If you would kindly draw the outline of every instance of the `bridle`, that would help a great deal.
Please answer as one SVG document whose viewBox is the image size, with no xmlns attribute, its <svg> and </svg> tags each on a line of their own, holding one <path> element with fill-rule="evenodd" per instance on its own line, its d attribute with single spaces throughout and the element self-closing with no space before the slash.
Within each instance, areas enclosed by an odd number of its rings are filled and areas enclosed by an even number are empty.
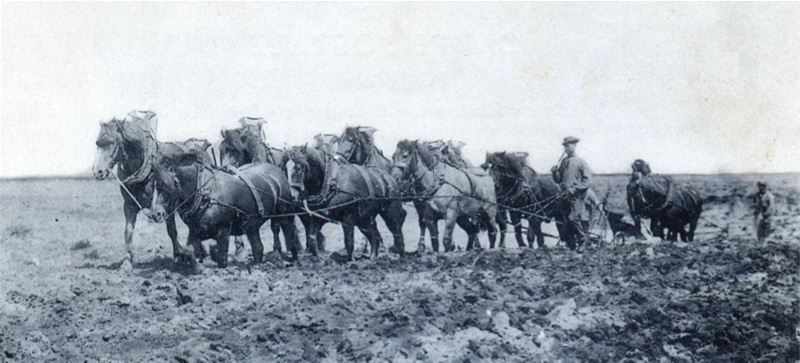
<svg viewBox="0 0 800 363">
<path fill-rule="evenodd" d="M 487 171 L 492 175 L 496 175 L 504 177 L 509 179 L 514 180 L 514 184 L 504 193 L 500 195 L 497 195 L 497 199 L 507 201 L 511 200 L 515 200 L 528 188 L 527 184 L 527 180 L 521 177 L 500 171 L 494 163 L 488 163 Z"/>
<path fill-rule="evenodd" d="M 337 150 L 336 154 L 344 158 L 347 162 L 351 162 L 351 158 L 353 157 L 357 150 L 360 145 L 361 141 L 358 137 L 353 137 L 353 140 L 349 142 L 353 145 L 352 146 L 347 156 Z"/>
<path fill-rule="evenodd" d="M 120 181 L 124 184 L 135 184 L 147 180 L 152 172 L 152 164 L 155 157 L 158 152 L 158 144 L 152 131 L 139 128 L 146 135 L 144 140 L 142 140 L 144 144 L 143 149 L 143 158 L 141 166 L 135 171 L 123 180 Z M 117 157 L 121 150 L 123 160 L 127 160 L 128 156 L 124 148 L 120 143 L 125 142 L 140 141 L 135 139 L 131 139 L 127 137 L 122 123 L 118 123 L 117 127 L 121 140 L 115 141 L 115 150 L 112 159 L 115 164 L 120 162 Z M 148 141 L 153 145 L 148 148 Z"/>
<path fill-rule="evenodd" d="M 410 151 L 411 155 L 411 160 L 403 166 L 403 164 L 393 163 L 392 167 L 401 170 L 402 174 L 399 182 L 404 185 L 408 185 L 412 188 L 416 185 L 426 176 L 426 172 L 432 172 L 433 168 L 439 163 L 439 159 L 435 157 L 433 163 L 430 167 L 423 165 L 420 167 L 420 162 L 417 149 L 412 151 Z M 438 183 L 426 190 L 423 190 L 420 196 L 426 196 L 439 188 L 440 184 Z M 412 168 L 413 165 L 417 173 L 413 173 L 409 172 Z"/>
</svg>

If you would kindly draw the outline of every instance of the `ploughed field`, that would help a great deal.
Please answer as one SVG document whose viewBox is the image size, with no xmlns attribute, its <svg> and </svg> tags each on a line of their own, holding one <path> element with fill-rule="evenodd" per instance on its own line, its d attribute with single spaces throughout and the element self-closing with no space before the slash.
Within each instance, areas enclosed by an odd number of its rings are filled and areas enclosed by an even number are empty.
<svg viewBox="0 0 800 363">
<path fill-rule="evenodd" d="M 773 221 L 775 232 L 766 245 L 754 241 L 749 200 L 757 176 L 676 176 L 678 180 L 694 184 L 716 200 L 706 204 L 695 243 L 648 241 L 611 244 L 576 254 L 550 241 L 551 253 L 517 248 L 510 233 L 506 249 L 446 253 L 416 252 L 418 229 L 412 206 L 405 224 L 407 258 L 382 253 L 381 258 L 340 264 L 326 254 L 317 262 L 304 255 L 300 264 L 288 265 L 273 255 L 264 264 L 249 266 L 250 255 L 222 270 L 209 261 L 197 270 L 176 266 L 164 226 L 149 223 L 140 215 L 134 238 L 136 260 L 131 269 L 121 263 L 124 256 L 122 200 L 116 184 L 85 179 L 0 180 L 0 361 L 526 361 L 694 361 L 796 361 L 798 356 L 800 210 L 797 175 L 766 176 L 776 197 L 778 212 Z M 597 177 L 595 189 L 601 198 L 610 187 L 612 205 L 623 209 L 625 176 Z M 328 252 L 343 248 L 341 227 L 327 225 Z M 261 229 L 266 248 L 271 248 L 271 233 L 266 225 Z M 466 235 L 458 231 L 455 243 L 464 248 Z M 186 228 L 179 222 L 180 239 L 185 242 Z M 392 239 L 380 222 L 386 246 Z M 488 247 L 486 234 L 481 234 L 481 245 Z M 357 232 L 357 249 L 365 242 Z"/>
</svg>

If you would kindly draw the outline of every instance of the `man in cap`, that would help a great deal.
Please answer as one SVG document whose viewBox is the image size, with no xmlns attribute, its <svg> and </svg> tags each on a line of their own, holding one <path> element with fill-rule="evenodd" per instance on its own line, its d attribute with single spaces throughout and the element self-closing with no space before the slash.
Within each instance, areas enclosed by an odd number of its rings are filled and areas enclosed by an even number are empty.
<svg viewBox="0 0 800 363">
<path fill-rule="evenodd" d="M 587 201 L 587 194 L 591 184 L 592 173 L 587 163 L 575 154 L 577 144 L 580 140 L 576 137 L 570 136 L 565 138 L 562 143 L 566 157 L 561 160 L 559 165 L 551 169 L 554 181 L 561 186 L 562 193 L 565 193 L 563 208 L 565 219 L 565 224 L 563 229 L 565 242 L 570 249 L 579 248 L 588 238 L 589 212 L 586 205 Z"/>
<path fill-rule="evenodd" d="M 774 198 L 771 192 L 769 191 L 765 182 L 761 181 L 757 182 L 758 192 L 755 196 L 754 215 L 754 227 L 759 241 L 763 241 L 771 232 L 771 216 L 774 209 Z"/>
</svg>

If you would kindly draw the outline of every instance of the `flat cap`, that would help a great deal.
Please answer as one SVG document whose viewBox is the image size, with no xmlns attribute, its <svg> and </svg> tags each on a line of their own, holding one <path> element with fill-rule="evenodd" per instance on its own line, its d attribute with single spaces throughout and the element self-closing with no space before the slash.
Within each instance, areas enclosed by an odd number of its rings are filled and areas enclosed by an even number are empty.
<svg viewBox="0 0 800 363">
<path fill-rule="evenodd" d="M 766 182 L 762 181 L 758 181 L 756 184 L 758 185 L 756 186 L 763 187 L 767 186 Z"/>
<path fill-rule="evenodd" d="M 576 137 L 572 136 L 568 136 L 563 139 L 562 145 L 565 145 L 574 143 L 578 143 L 580 139 Z"/>
</svg>

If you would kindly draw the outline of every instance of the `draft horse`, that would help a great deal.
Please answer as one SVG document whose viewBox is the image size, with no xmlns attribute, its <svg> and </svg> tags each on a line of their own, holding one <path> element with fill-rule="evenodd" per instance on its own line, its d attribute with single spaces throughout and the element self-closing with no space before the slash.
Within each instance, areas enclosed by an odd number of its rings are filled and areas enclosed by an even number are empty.
<svg viewBox="0 0 800 363">
<path fill-rule="evenodd" d="M 291 188 L 291 195 L 295 202 L 303 204 L 311 216 L 306 225 L 308 244 L 312 246 L 312 253 L 316 254 L 316 244 L 313 240 L 320 228 L 327 222 L 341 222 L 344 234 L 347 261 L 353 260 L 354 244 L 354 228 L 357 227 L 368 240 L 371 246 L 371 257 L 377 257 L 379 246 L 382 240 L 377 228 L 375 218 L 380 215 L 393 235 L 395 248 L 402 256 L 404 252 L 404 244 L 402 228 L 406 213 L 401 204 L 399 187 L 388 173 L 379 168 L 368 167 L 340 162 L 318 149 L 301 146 L 288 151 L 285 156 L 282 165 L 288 177 Z"/>
<path fill-rule="evenodd" d="M 527 242 L 532 249 L 535 239 L 540 248 L 545 248 L 544 239 L 544 234 L 541 229 L 541 223 L 548 220 L 560 220 L 561 211 L 559 207 L 560 187 L 548 177 L 541 177 L 527 163 L 528 152 L 495 152 L 486 154 L 486 159 L 482 166 L 494 179 L 498 202 L 502 205 L 513 208 L 508 211 L 511 222 L 514 226 L 515 238 L 521 248 L 526 245 L 522 238 L 522 228 L 521 221 L 523 217 L 528 220 Z M 557 227 L 561 232 L 561 225 L 557 223 Z"/>
<path fill-rule="evenodd" d="M 155 196 L 152 173 L 153 162 L 159 155 L 172 156 L 180 152 L 192 151 L 203 152 L 211 145 L 207 140 L 193 138 L 183 142 L 160 142 L 156 140 L 152 123 L 157 116 L 151 111 L 138 111 L 130 113 L 128 118 L 121 120 L 114 118 L 107 122 L 100 122 L 100 131 L 95 143 L 97 148 L 92 170 L 94 177 L 100 181 L 112 177 L 112 170 L 117 166 L 117 176 L 121 184 L 120 189 L 123 199 L 123 209 L 126 223 L 124 233 L 124 239 L 129 262 L 134 263 L 134 256 L 132 246 L 134 229 L 140 210 L 152 208 L 152 201 Z M 181 249 L 177 237 L 177 232 L 174 215 L 165 220 L 168 235 L 172 243 L 174 257 L 177 258 Z"/>
<path fill-rule="evenodd" d="M 252 249 L 254 263 L 261 263 L 263 256 L 263 247 L 260 237 L 260 227 L 269 219 L 275 220 L 286 238 L 287 248 L 291 254 L 291 260 L 297 260 L 299 245 L 293 217 L 284 215 L 293 211 L 288 181 L 280 168 L 271 164 L 248 164 L 233 172 L 211 167 L 197 152 L 177 153 L 173 157 L 161 156 L 153 167 L 159 193 L 152 219 L 158 221 L 177 212 L 189 228 L 188 244 L 193 247 L 195 257 L 202 259 L 206 256 L 201 241 L 214 238 L 218 244 L 212 249 L 211 257 L 221 268 L 227 265 L 228 243 L 231 235 L 237 236 L 246 234 Z"/>
<path fill-rule="evenodd" d="M 412 186 L 415 196 L 427 204 L 417 211 L 424 216 L 424 223 L 430 231 L 433 251 L 438 251 L 438 228 L 436 222 L 440 219 L 445 219 L 445 233 L 443 239 L 445 252 L 456 249 L 451 238 L 456 223 L 469 234 L 467 249 L 480 246 L 477 235 L 481 223 L 488 227 L 490 247 L 494 248 L 497 230 L 496 217 L 497 212 L 494 186 L 490 176 L 480 171 L 460 169 L 442 162 L 432 154 L 428 148 L 416 141 L 403 140 L 398 143 L 393 159 L 392 175 L 395 179 Z"/>
</svg>

